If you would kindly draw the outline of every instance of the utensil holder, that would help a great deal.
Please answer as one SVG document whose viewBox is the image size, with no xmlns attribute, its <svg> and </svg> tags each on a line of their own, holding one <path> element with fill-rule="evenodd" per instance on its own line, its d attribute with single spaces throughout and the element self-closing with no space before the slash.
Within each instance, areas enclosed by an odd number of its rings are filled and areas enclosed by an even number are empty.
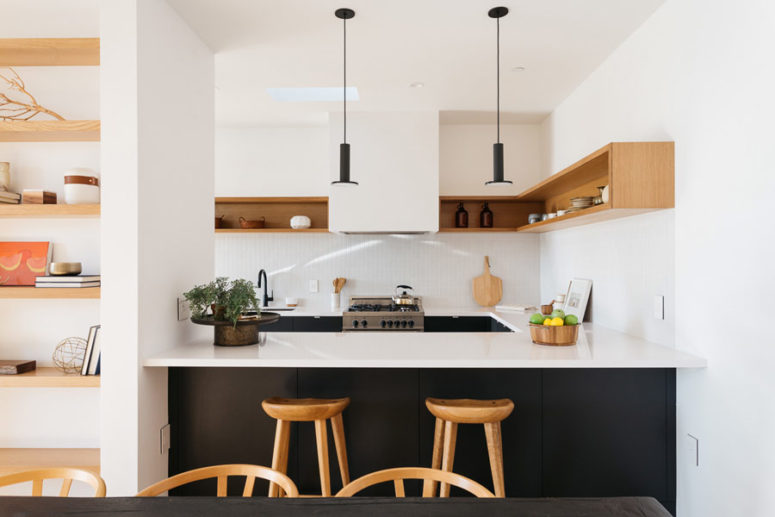
<svg viewBox="0 0 775 517">
<path fill-rule="evenodd" d="M 340 306 L 340 293 L 331 293 L 330 298 L 330 305 L 331 311 L 335 311 L 339 310 Z"/>
</svg>

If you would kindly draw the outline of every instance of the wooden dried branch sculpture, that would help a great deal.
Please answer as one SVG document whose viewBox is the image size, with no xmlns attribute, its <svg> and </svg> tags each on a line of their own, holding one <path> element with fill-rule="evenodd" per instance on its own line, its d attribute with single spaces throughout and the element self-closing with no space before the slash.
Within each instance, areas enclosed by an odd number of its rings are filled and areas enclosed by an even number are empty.
<svg viewBox="0 0 775 517">
<path fill-rule="evenodd" d="M 0 73 L 0 81 L 5 82 L 9 90 L 16 90 L 28 98 L 27 102 L 11 99 L 5 93 L 0 93 L 0 120 L 20 120 L 27 121 L 40 114 L 46 114 L 58 120 L 66 120 L 55 112 L 40 105 L 32 94 L 27 91 L 26 86 L 24 82 L 15 70 L 8 68 L 12 75 L 8 77 Z"/>
</svg>

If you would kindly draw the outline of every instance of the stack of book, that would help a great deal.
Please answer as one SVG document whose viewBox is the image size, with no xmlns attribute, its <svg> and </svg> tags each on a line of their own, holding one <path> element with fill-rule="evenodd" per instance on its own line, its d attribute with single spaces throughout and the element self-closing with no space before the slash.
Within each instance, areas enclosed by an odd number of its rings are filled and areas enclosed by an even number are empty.
<svg viewBox="0 0 775 517">
<path fill-rule="evenodd" d="M 79 275 L 77 276 L 42 276 L 36 277 L 35 286 L 37 288 L 80 288 L 99 287 L 101 284 L 100 275 Z"/>
<path fill-rule="evenodd" d="M 0 203 L 5 204 L 19 204 L 21 199 L 21 195 L 17 193 L 5 191 L 0 191 Z"/>
<path fill-rule="evenodd" d="M 100 325 L 97 325 L 90 327 L 83 361 L 81 371 L 81 375 L 100 375 L 101 344 L 100 337 Z"/>
</svg>

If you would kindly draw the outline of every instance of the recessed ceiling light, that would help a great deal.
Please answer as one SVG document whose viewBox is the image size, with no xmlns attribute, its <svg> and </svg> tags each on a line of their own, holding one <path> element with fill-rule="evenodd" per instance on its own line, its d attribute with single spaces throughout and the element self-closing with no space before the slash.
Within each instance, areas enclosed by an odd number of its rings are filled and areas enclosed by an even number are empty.
<svg viewBox="0 0 775 517">
<path fill-rule="evenodd" d="M 424 83 L 420 82 L 414 82 L 409 85 L 411 89 L 412 88 L 422 88 L 424 87 Z"/>
<path fill-rule="evenodd" d="M 274 100 L 284 102 L 330 102 L 343 100 L 343 87 L 303 87 L 299 88 L 269 88 L 265 89 Z M 347 101 L 359 101 L 359 96 L 357 87 L 347 87 Z"/>
<path fill-rule="evenodd" d="M 511 69 L 512 72 L 522 72 L 526 70 L 526 67 L 524 66 L 516 66 Z"/>
</svg>

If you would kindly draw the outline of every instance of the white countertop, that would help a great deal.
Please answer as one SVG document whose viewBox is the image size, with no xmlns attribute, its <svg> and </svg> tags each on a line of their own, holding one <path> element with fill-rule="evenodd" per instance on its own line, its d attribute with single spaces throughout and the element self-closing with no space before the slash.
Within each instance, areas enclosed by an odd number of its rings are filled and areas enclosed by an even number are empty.
<svg viewBox="0 0 775 517">
<path fill-rule="evenodd" d="M 425 309 L 426 316 L 491 316 L 514 330 L 510 333 L 433 333 L 394 331 L 373 331 L 330 333 L 265 333 L 266 341 L 260 345 L 237 347 L 217 347 L 209 340 L 187 343 L 145 359 L 144 366 L 151 367 L 304 367 L 349 368 L 704 368 L 707 364 L 705 359 L 597 325 L 583 323 L 576 346 L 554 347 L 532 344 L 528 328 L 529 313 L 497 312 L 489 308 L 459 309 Z M 293 311 L 280 313 L 286 316 L 313 316 L 310 312 Z M 324 316 L 341 315 L 335 313 L 313 314 Z"/>
</svg>

